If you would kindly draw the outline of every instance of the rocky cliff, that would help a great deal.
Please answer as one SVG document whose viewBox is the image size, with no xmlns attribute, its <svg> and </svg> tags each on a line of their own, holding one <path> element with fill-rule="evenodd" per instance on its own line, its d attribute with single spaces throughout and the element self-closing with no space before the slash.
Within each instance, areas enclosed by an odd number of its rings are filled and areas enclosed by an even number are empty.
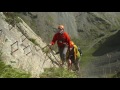
<svg viewBox="0 0 120 90">
<path fill-rule="evenodd" d="M 20 21 L 21 22 L 17 23 L 15 21 L 15 25 L 13 26 L 14 21 L 13 20 L 11 24 L 7 22 L 6 21 L 11 18 L 6 17 L 1 11 L 0 16 L 0 48 L 1 52 L 3 52 L 3 59 L 5 63 L 12 66 L 12 67 L 21 69 L 31 73 L 33 77 L 39 77 L 39 74 L 43 72 L 45 67 L 46 68 L 47 68 L 55 66 L 57 67 L 57 66 L 54 62 L 50 61 L 52 60 L 54 61 L 55 59 L 50 52 L 48 55 L 45 51 L 44 53 L 42 49 L 45 45 L 46 47 L 46 43 L 44 43 L 40 37 L 36 35 L 33 31 L 21 18 L 17 17 Z M 58 59 L 60 58 L 56 56 Z"/>
</svg>

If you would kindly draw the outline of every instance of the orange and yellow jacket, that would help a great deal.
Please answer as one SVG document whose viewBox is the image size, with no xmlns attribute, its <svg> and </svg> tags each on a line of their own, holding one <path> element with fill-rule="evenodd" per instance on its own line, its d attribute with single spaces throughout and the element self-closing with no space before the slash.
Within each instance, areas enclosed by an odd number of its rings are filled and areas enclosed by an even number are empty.
<svg viewBox="0 0 120 90">
<path fill-rule="evenodd" d="M 74 52 L 75 60 L 78 58 L 80 58 L 80 54 L 78 50 L 78 48 L 75 44 L 74 47 Z"/>
</svg>

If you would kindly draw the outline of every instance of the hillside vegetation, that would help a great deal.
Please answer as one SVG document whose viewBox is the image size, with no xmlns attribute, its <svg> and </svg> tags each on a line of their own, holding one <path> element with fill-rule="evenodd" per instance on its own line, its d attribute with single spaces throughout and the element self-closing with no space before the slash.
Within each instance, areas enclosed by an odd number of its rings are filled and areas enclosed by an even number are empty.
<svg viewBox="0 0 120 90">
<path fill-rule="evenodd" d="M 2 53 L 0 50 L 0 78 L 30 78 L 31 76 L 31 74 L 30 73 L 26 73 L 25 71 L 14 68 L 12 66 L 8 65 L 7 65 L 1 60 L 5 58 L 2 57 Z"/>
</svg>

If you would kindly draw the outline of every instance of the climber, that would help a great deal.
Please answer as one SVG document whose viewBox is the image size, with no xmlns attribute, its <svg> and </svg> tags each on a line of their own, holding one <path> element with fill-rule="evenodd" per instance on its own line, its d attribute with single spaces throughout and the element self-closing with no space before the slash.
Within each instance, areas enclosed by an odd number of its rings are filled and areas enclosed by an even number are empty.
<svg viewBox="0 0 120 90">
<path fill-rule="evenodd" d="M 72 68 L 73 63 L 75 67 L 76 72 L 77 71 L 79 71 L 80 67 L 79 67 L 80 53 L 78 50 L 78 48 L 74 43 L 73 41 L 70 41 L 70 51 L 67 52 L 67 58 L 68 66 L 68 70 L 71 70 Z"/>
<path fill-rule="evenodd" d="M 68 49 L 69 51 L 70 45 L 70 37 L 67 32 L 64 31 L 64 26 L 63 25 L 59 25 L 58 28 L 58 30 L 56 34 L 54 35 L 52 40 L 49 45 L 50 46 L 54 45 L 57 40 L 57 43 L 58 49 L 62 63 L 61 62 L 62 67 L 64 65 L 66 60 L 66 54 Z"/>
</svg>

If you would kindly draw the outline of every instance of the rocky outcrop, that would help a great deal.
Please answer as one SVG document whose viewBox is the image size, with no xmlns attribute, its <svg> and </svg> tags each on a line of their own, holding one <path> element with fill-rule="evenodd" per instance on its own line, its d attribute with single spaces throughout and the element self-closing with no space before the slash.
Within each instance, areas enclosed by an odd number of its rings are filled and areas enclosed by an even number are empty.
<svg viewBox="0 0 120 90">
<path fill-rule="evenodd" d="M 30 72 L 31 73 L 33 77 L 39 77 L 39 74 L 43 72 L 45 67 L 46 68 L 53 67 L 53 66 L 57 67 L 57 65 L 50 60 L 52 60 L 56 61 L 56 60 L 52 55 L 52 53 L 48 53 L 43 52 L 42 48 L 47 45 L 44 43 L 40 37 L 36 35 L 33 31 L 23 20 L 18 17 L 21 21 L 22 22 L 16 23 L 15 27 L 14 27 L 6 22 L 5 20 L 7 17 L 6 18 L 2 12 L 0 14 L 0 49 L 2 50 L 3 54 L 3 59 L 5 63 L 11 65 L 13 67 L 25 70 L 26 72 Z M 58 58 L 60 57 L 56 56 L 58 60 L 60 59 Z M 35 41 L 35 42 L 30 41 L 33 40 Z M 36 42 L 37 42 L 37 44 L 35 43 Z"/>
</svg>

